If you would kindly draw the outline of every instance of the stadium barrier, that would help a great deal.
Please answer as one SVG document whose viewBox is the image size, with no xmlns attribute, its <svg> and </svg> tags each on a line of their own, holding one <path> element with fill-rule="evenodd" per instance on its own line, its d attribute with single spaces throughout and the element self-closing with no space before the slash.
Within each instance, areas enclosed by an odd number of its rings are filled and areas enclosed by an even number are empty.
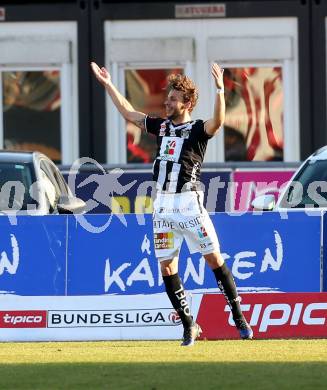
<svg viewBox="0 0 327 390">
<path fill-rule="evenodd" d="M 60 340 L 139 339 L 169 339 L 180 338 L 181 330 L 179 320 L 166 297 L 153 247 L 150 215 L 121 215 L 41 216 L 0 217 L 0 257 L 0 340 Z M 293 212 L 282 214 L 274 212 L 260 215 L 253 213 L 237 214 L 217 213 L 211 216 L 219 235 L 222 253 L 233 273 L 246 310 L 258 335 L 267 320 L 269 332 L 262 332 L 263 338 L 280 337 L 279 333 L 274 334 L 276 326 L 284 323 L 288 330 L 283 333 L 287 337 L 291 337 L 293 326 L 301 325 L 304 331 L 293 333 L 298 337 L 310 336 L 309 329 L 313 330 L 313 337 L 323 337 L 319 327 L 325 324 L 326 302 L 326 282 L 326 263 L 321 256 L 326 257 L 326 216 L 322 213 Z M 205 309 L 212 298 L 221 308 L 214 311 L 220 316 L 216 326 L 219 330 L 222 316 L 228 321 L 228 314 L 223 298 L 218 292 L 213 275 L 199 254 L 190 255 L 184 244 L 180 256 L 180 273 L 185 286 L 189 292 L 194 314 L 204 326 L 204 338 L 218 338 L 207 326 L 203 317 L 209 316 L 209 310 Z M 229 333 L 222 333 L 228 338 L 236 337 L 235 329 L 228 324 Z"/>
<path fill-rule="evenodd" d="M 16 216 L 16 225 L 6 217 L 0 218 L 1 235 L 0 240 L 1 257 L 0 262 L 0 293 L 30 296 L 66 296 L 113 294 L 125 295 L 152 294 L 164 292 L 158 264 L 154 252 L 152 234 L 152 215 L 122 215 L 36 216 Z M 218 233 L 223 256 L 232 271 L 240 292 L 260 292 L 264 291 L 295 292 L 322 292 L 321 263 L 321 237 L 322 217 L 320 213 L 309 215 L 303 212 L 293 212 L 286 214 L 270 212 L 259 215 L 253 213 L 237 214 L 217 213 L 211 216 Z M 195 292 L 217 292 L 215 279 L 200 254 L 190 255 L 184 242 L 180 255 L 180 274 L 187 290 Z"/>
<path fill-rule="evenodd" d="M 183 331 L 180 319 L 172 309 L 165 293 L 152 295 L 81 296 L 41 297 L 0 296 L 0 341 L 72 341 L 95 340 L 180 340 Z M 252 327 L 256 339 L 293 338 L 327 338 L 327 293 L 244 293 L 241 305 L 245 316 Z M 204 294 L 194 293 L 189 296 L 193 317 L 200 325 L 203 332 L 200 338 L 209 340 L 224 339 L 239 339 L 239 335 L 232 320 L 230 310 L 222 294 Z"/>
<path fill-rule="evenodd" d="M 74 297 L 70 296 L 50 297 L 34 297 L 0 296 L 0 341 L 57 341 L 100 340 L 127 340 L 131 339 L 142 340 L 179 339 L 182 332 L 181 322 L 164 294 L 158 294 L 153 296 L 146 295 L 128 296 L 92 296 Z"/>
</svg>

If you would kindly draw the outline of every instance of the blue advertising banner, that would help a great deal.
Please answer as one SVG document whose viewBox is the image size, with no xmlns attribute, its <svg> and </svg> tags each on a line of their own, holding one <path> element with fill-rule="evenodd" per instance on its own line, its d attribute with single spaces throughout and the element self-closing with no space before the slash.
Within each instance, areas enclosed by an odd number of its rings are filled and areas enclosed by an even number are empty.
<svg viewBox="0 0 327 390">
<path fill-rule="evenodd" d="M 68 272 L 68 295 L 125 294 L 147 294 L 162 291 L 158 275 L 158 263 L 154 256 L 152 237 L 152 215 L 140 215 L 130 214 L 122 215 L 84 215 L 77 225 L 74 218 L 69 218 L 69 240 L 68 252 L 70 257 Z M 100 231 L 108 225 L 105 231 Z"/>
<path fill-rule="evenodd" d="M 220 236 L 221 249 L 227 258 L 227 263 L 231 269 L 238 287 L 240 291 L 264 291 L 262 290 L 289 292 L 319 292 L 321 288 L 320 283 L 321 263 L 320 248 L 321 226 L 321 213 L 316 213 L 309 215 L 304 212 L 295 212 L 281 213 L 275 212 L 266 212 L 261 215 L 246 213 L 240 217 L 235 214 L 219 214 L 214 217 L 215 224 Z"/>
<path fill-rule="evenodd" d="M 24 216 L 14 217 L 0 216 L 0 294 L 32 295 L 43 295 L 47 296 L 58 295 L 65 295 L 66 259 L 66 241 L 67 217 L 63 216 Z"/>
<path fill-rule="evenodd" d="M 116 215 L 106 215 L 54 216 L 39 217 L 19 216 L 15 224 L 5 216 L 0 217 L 1 234 L 0 239 L 0 293 L 4 294 L 60 296 L 59 295 L 152 294 L 164 291 L 158 263 L 154 254 L 151 215 L 120 214 Z M 319 292 L 321 276 L 320 251 L 321 215 L 310 216 L 302 212 L 294 212 L 284 215 L 274 212 L 261 215 L 247 213 L 242 215 L 222 213 L 213 214 L 212 218 L 218 233 L 223 255 L 233 274 L 240 292 L 262 291 L 291 292 Z M 213 274 L 199 254 L 190 255 L 187 247 L 184 242 L 180 255 L 179 272 L 187 290 L 195 292 L 217 291 Z"/>
<path fill-rule="evenodd" d="M 219 213 L 211 216 L 219 235 L 222 253 L 234 275 L 239 291 L 320 292 L 320 229 L 321 219 L 319 215 L 311 216 L 297 212 L 288 214 L 286 219 L 278 213 L 266 213 L 260 216 L 249 213 L 243 215 Z M 108 216 L 89 216 L 83 220 L 90 225 L 76 224 L 72 218 L 70 222 L 69 252 L 74 256 L 69 262 L 68 294 L 73 295 L 114 294 L 151 294 L 164 291 L 157 260 L 155 259 L 152 239 L 151 216 L 123 215 L 112 217 L 109 227 L 101 234 L 90 234 L 86 229 L 90 230 L 95 221 L 98 227 L 109 222 Z M 216 283 L 211 270 L 206 266 L 203 258 L 198 254 L 190 255 L 184 242 L 180 255 L 179 271 L 185 287 L 188 291 L 216 291 Z"/>
</svg>

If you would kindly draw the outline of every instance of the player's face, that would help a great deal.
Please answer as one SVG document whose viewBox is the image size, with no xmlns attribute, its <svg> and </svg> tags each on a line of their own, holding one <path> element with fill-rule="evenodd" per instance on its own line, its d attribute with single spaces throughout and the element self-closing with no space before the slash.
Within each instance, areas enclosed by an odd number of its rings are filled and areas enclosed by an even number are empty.
<svg viewBox="0 0 327 390">
<path fill-rule="evenodd" d="M 185 104 L 183 98 L 183 91 L 171 90 L 169 93 L 165 102 L 166 116 L 171 120 L 173 120 L 183 115 L 183 114 L 187 109 L 186 107 L 185 109 Z"/>
</svg>

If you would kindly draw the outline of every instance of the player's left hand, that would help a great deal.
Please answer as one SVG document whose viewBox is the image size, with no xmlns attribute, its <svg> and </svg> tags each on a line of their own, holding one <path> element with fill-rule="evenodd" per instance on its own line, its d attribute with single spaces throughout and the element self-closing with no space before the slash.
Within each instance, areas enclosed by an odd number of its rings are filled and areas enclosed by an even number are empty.
<svg viewBox="0 0 327 390">
<path fill-rule="evenodd" d="M 212 66 L 212 67 L 211 71 L 215 81 L 216 87 L 222 89 L 220 88 L 224 88 L 223 76 L 224 70 L 216 63 L 215 62 Z"/>
</svg>

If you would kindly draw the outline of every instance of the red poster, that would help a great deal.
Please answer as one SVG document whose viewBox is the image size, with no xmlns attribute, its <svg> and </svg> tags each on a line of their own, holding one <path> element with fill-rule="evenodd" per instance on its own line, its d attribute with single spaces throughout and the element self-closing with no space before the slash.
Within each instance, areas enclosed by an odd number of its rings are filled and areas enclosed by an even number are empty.
<svg viewBox="0 0 327 390">
<path fill-rule="evenodd" d="M 242 308 L 245 316 L 252 328 L 256 339 L 277 338 L 319 338 L 327 337 L 327 293 L 269 293 L 265 294 L 242 294 Z M 239 338 L 238 332 L 233 323 L 229 307 L 226 303 L 225 298 L 220 294 L 204 294 L 200 306 L 197 318 L 197 322 L 201 325 L 203 331 L 202 338 L 211 339 L 235 339 Z"/>
</svg>

